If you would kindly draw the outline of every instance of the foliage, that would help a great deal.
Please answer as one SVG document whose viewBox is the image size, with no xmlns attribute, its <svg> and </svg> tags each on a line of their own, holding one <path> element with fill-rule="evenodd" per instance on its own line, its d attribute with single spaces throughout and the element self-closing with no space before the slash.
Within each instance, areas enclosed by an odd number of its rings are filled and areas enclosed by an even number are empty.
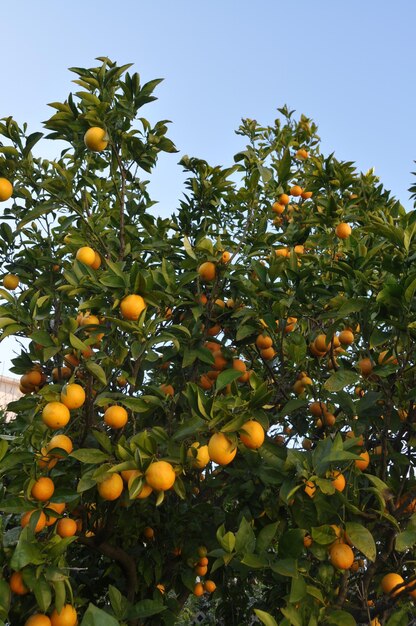
<svg viewBox="0 0 416 626">
<path fill-rule="evenodd" d="M 390 597 L 379 587 L 384 574 L 397 571 L 408 584 L 413 580 L 416 538 L 415 421 L 415 211 L 408 212 L 383 188 L 372 171 L 359 175 L 352 164 L 321 155 L 315 123 L 283 107 L 271 127 L 246 118 L 237 131 L 246 145 L 227 169 L 185 156 L 180 162 L 189 177 L 179 209 L 169 218 L 154 217 L 144 175 L 151 174 L 160 152 L 176 152 L 163 120 L 153 126 L 138 113 L 152 99 L 158 80 L 141 85 L 139 75 L 102 57 L 98 68 L 73 68 L 80 91 L 50 105 L 56 112 L 44 123 L 49 139 L 67 142 L 57 160 L 37 158 L 32 150 L 42 137 L 7 117 L 0 122 L 0 175 L 13 183 L 13 197 L 4 204 L 0 244 L 3 273 L 18 275 L 21 285 L 15 290 L 0 289 L 1 340 L 12 335 L 29 341 L 13 364 L 12 372 L 22 377 L 37 370 L 42 380 L 31 388 L 22 379 L 23 396 L 8 407 L 17 414 L 11 423 L 2 423 L 0 446 L 2 493 L 0 619 L 21 624 L 34 611 L 48 612 L 69 602 L 77 607 L 81 626 L 100 624 L 175 624 L 198 578 L 214 580 L 218 590 L 200 600 L 215 613 L 215 624 L 248 624 L 255 614 L 265 625 L 296 626 L 368 624 L 375 616 L 389 624 L 408 624 L 413 605 L 407 588 Z M 61 538 L 54 523 L 36 534 L 37 513 L 23 530 L 19 515 L 36 508 L 48 511 L 48 502 L 34 501 L 31 492 L 35 479 L 49 475 L 56 487 L 50 502 L 66 503 L 65 515 L 77 520 L 77 536 Z M 87 399 L 62 430 L 52 431 L 41 418 L 45 404 L 61 400 L 61 389 L 68 382 L 82 385 Z M 206 444 L 214 432 L 223 432 L 238 450 L 232 463 L 197 468 L 193 443 Z M 138 499 L 148 466 L 157 459 L 171 463 L 177 476 L 173 488 Z M 137 470 L 115 500 L 103 500 L 96 489 L 107 477 L 125 470 Z M 336 541 L 350 541 L 354 552 L 354 566 L 344 570 L 329 561 L 329 548 Z M 255 419 L 268 432 L 264 444 L 254 450 L 239 440 L 249 419 Z M 122 315 L 119 304 L 128 294 L 141 294 L 147 307 L 135 320 Z M 109 428 L 103 420 L 106 407 L 116 404 L 128 410 L 128 424 L 122 429 Z M 101 151 L 87 150 L 82 137 L 91 126 L 105 129 L 108 147 Z M 55 433 L 66 433 L 73 442 L 74 452 L 49 452 L 48 443 Z M 30 593 L 19 597 L 9 591 L 10 571 L 19 570 Z M 97 270 L 75 258 L 84 245 L 100 254 Z M 259 334 L 272 338 L 272 358 L 256 346 Z M 205 281 L 199 269 L 206 262 L 214 263 L 215 279 Z M 352 235 L 342 239 L 335 234 L 336 225 L 345 222 L 352 226 Z M 208 549 L 208 573 L 195 572 L 204 552 Z M 335 489 L 333 471 L 344 474 L 346 489 Z M 341 331 L 351 329 L 354 342 L 340 345 Z M 369 452 L 369 467 L 356 466 L 364 449 Z M 313 413 L 312 402 L 325 404 L 322 416 Z M 371 359 L 369 373 L 363 372 L 363 358 Z M 324 351 L 314 343 L 323 334 Z M 238 358 L 249 373 L 236 369 Z M 150 526 L 155 537 L 144 536 Z"/>
</svg>

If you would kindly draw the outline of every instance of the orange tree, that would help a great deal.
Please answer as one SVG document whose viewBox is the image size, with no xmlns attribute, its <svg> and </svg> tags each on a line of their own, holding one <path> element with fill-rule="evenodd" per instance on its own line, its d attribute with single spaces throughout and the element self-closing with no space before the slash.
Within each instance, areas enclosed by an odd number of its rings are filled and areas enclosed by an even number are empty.
<svg viewBox="0 0 416 626">
<path fill-rule="evenodd" d="M 384 190 L 372 172 L 358 175 L 352 163 L 321 155 L 314 122 L 283 107 L 273 125 L 265 127 L 247 118 L 237 131 L 244 143 L 231 168 L 212 167 L 202 160 L 185 157 L 180 162 L 188 176 L 179 209 L 169 218 L 154 217 L 146 179 L 161 152 L 175 152 L 164 120 L 153 125 L 137 114 L 152 99 L 158 80 L 141 85 L 139 75 L 102 57 L 98 68 L 73 68 L 79 90 L 63 102 L 51 103 L 55 112 L 45 124 L 49 140 L 59 140 L 62 151 L 56 161 L 36 157 L 32 151 L 42 133 L 29 133 L 11 118 L 1 120 L 0 199 L 4 208 L 0 230 L 3 283 L 0 311 L 1 339 L 16 335 L 22 346 L 11 371 L 20 376 L 21 398 L 8 407 L 16 416 L 3 422 L 0 441 L 2 496 L 0 607 L 3 624 L 104 626 L 177 623 L 185 602 L 201 603 L 213 623 L 248 624 L 254 615 L 266 625 L 296 626 L 373 624 L 408 625 L 416 595 L 414 568 L 416 536 L 415 425 L 415 212 L 408 212 Z"/>
</svg>

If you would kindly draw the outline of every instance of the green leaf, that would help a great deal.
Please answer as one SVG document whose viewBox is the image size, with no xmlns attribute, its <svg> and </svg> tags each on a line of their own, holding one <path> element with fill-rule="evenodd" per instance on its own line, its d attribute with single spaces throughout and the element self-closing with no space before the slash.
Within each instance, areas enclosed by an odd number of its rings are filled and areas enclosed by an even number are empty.
<svg viewBox="0 0 416 626">
<path fill-rule="evenodd" d="M 307 591 L 305 580 L 303 576 L 299 575 L 298 578 L 292 578 L 291 584 L 291 588 L 289 600 L 292 603 L 296 603 L 303 599 L 306 595 Z"/>
<path fill-rule="evenodd" d="M 280 609 L 283 615 L 284 615 L 292 626 L 303 626 L 303 623 L 301 615 L 298 609 L 293 606 L 289 604 L 285 607 Z"/>
<path fill-rule="evenodd" d="M 99 464 L 108 461 L 108 454 L 105 453 L 95 448 L 82 448 L 72 452 L 69 456 L 76 459 L 82 463 Z"/>
<path fill-rule="evenodd" d="M 409 622 L 409 617 L 408 612 L 405 608 L 401 608 L 394 612 L 391 616 L 385 626 L 408 626 Z"/>
<path fill-rule="evenodd" d="M 129 609 L 128 616 L 129 619 L 140 619 L 147 618 L 165 611 L 167 607 L 166 607 L 158 601 L 147 599 L 148 600 L 143 600 L 134 605 L 130 611 Z"/>
<path fill-rule="evenodd" d="M 278 625 L 275 619 L 268 613 L 259 609 L 254 609 L 255 614 L 262 623 L 266 626 L 278 626 Z"/>
<path fill-rule="evenodd" d="M 247 521 L 245 517 L 242 517 L 239 528 L 235 535 L 235 548 L 236 552 L 243 553 L 249 552 L 251 553 L 254 549 L 256 542 L 256 538 L 251 524 Z M 229 550 L 230 552 L 233 550 Z"/>
<path fill-rule="evenodd" d="M 255 554 L 250 553 L 246 553 L 242 559 L 241 558 L 241 563 L 252 569 L 260 569 L 264 568 L 268 566 L 268 560 Z"/>
<path fill-rule="evenodd" d="M 233 369 L 227 369 L 221 372 L 217 378 L 215 386 L 217 391 L 219 391 L 226 387 L 229 384 L 234 381 L 241 376 L 241 372 Z"/>
<path fill-rule="evenodd" d="M 187 236 L 185 236 L 184 239 L 184 247 L 187 254 L 192 258 L 196 260 L 197 258 L 193 249 Z"/>
<path fill-rule="evenodd" d="M 325 623 L 332 626 L 356 626 L 356 622 L 350 613 L 340 610 L 330 612 L 326 617 Z"/>
<path fill-rule="evenodd" d="M 367 528 L 360 524 L 353 522 L 346 522 L 346 532 L 354 546 L 364 554 L 370 561 L 375 561 L 376 556 L 376 545 L 373 536 Z"/>
<path fill-rule="evenodd" d="M 269 524 L 262 528 L 257 537 L 256 544 L 256 552 L 259 553 L 263 552 L 268 549 L 273 540 L 276 534 L 280 522 L 274 522 L 276 523 Z"/>
<path fill-rule="evenodd" d="M 44 562 L 44 558 L 39 544 L 31 542 L 25 539 L 20 538 L 12 557 L 10 563 L 11 568 L 17 571 L 21 570 L 24 567 L 29 564 L 37 565 Z M 33 519 L 36 515 L 32 515 Z"/>
<path fill-rule="evenodd" d="M 80 626 L 119 626 L 119 622 L 113 617 L 104 611 L 98 608 L 91 603 L 90 603 L 85 613 Z"/>
<path fill-rule="evenodd" d="M 416 543 L 416 530 L 405 530 L 397 535 L 395 541 L 395 549 L 400 552 L 402 552 L 413 547 Z"/>
<path fill-rule="evenodd" d="M 285 577 L 289 577 L 298 578 L 298 565 L 296 559 L 280 559 L 271 563 L 270 566 L 273 571 L 278 574 Z"/>
<path fill-rule="evenodd" d="M 323 386 L 327 390 L 331 392 L 335 392 L 339 391 L 356 383 L 359 378 L 358 373 L 353 371 L 340 368 L 340 369 L 331 375 L 325 382 Z"/>
<path fill-rule="evenodd" d="M 52 600 L 52 594 L 50 586 L 43 576 L 36 581 L 33 587 L 33 591 L 35 595 L 36 601 L 41 611 L 46 612 L 51 604 Z"/>
<path fill-rule="evenodd" d="M 85 365 L 88 370 L 94 377 L 95 378 L 104 385 L 108 384 L 107 383 L 107 380 L 106 375 L 104 371 L 101 366 L 94 362 L 89 359 L 85 362 Z"/>
<path fill-rule="evenodd" d="M 88 346 L 72 333 L 69 333 L 69 337 L 70 343 L 72 347 L 78 350 L 87 350 Z"/>
<path fill-rule="evenodd" d="M 285 183 L 290 173 L 291 161 L 291 157 L 289 149 L 287 148 L 284 153 L 282 158 L 278 166 L 278 179 L 281 184 Z"/>
</svg>

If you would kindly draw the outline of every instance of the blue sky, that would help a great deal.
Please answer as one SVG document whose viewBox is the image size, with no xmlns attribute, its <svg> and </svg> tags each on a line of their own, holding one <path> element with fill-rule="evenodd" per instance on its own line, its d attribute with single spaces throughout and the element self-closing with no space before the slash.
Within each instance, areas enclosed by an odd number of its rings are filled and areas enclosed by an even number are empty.
<svg viewBox="0 0 416 626">
<path fill-rule="evenodd" d="M 2 6 L 0 47 L 2 66 L 0 117 L 12 114 L 20 122 L 27 121 L 32 132 L 41 129 L 41 122 L 53 113 L 46 103 L 64 98 L 77 87 L 70 82 L 74 76 L 66 69 L 71 66 L 93 66 L 95 57 L 105 55 L 121 63 L 132 62 L 144 81 L 159 77 L 166 79 L 157 90 L 158 101 L 142 110 L 145 118 L 172 120 L 170 134 L 181 154 L 163 156 L 152 180 L 152 194 L 160 203 L 160 213 L 170 214 L 176 207 L 183 188 L 183 175 L 177 163 L 182 153 L 204 158 L 213 164 L 231 164 L 233 155 L 241 148 L 241 138 L 233 134 L 242 117 L 251 117 L 266 125 L 274 120 L 277 108 L 285 104 L 313 118 L 318 125 L 324 152 L 335 151 L 338 158 L 355 161 L 361 171 L 374 167 L 381 180 L 410 209 L 408 188 L 412 182 L 413 161 L 416 157 L 414 111 L 416 89 L 414 80 L 416 4 L 413 0 L 394 2 L 370 0 L 285 0 L 205 0 L 120 0 L 115 3 L 93 0 L 64 2 L 15 0 Z M 4 372 L 10 348 L 0 347 L 0 374 Z"/>
</svg>

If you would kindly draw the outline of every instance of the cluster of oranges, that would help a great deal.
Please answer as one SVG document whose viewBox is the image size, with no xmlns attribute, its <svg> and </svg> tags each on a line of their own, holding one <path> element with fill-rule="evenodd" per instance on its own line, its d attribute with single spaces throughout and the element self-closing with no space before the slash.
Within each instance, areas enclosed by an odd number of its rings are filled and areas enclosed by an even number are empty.
<svg viewBox="0 0 416 626">
<path fill-rule="evenodd" d="M 31 393 L 36 392 L 46 384 L 47 379 L 40 366 L 36 365 L 22 376 L 21 377 L 19 383 L 19 389 L 22 393 L 26 395 Z"/>
<path fill-rule="evenodd" d="M 204 546 L 200 546 L 198 549 L 198 559 L 193 565 L 194 572 L 199 579 L 198 582 L 195 583 L 193 591 L 194 595 L 198 597 L 202 596 L 205 592 L 210 594 L 214 592 L 216 588 L 216 585 L 214 581 L 210 580 L 201 581 L 201 578 L 205 577 L 208 571 L 209 560 L 207 556 L 207 548 Z"/>
</svg>

